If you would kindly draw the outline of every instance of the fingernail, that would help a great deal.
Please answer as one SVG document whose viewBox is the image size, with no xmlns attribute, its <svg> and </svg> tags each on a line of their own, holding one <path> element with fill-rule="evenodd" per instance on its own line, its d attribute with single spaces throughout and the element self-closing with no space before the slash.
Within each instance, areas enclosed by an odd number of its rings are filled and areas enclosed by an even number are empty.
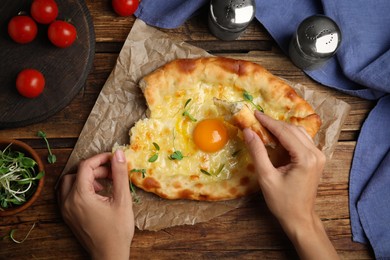
<svg viewBox="0 0 390 260">
<path fill-rule="evenodd" d="M 118 148 L 115 152 L 115 157 L 117 161 L 117 162 L 124 163 L 126 161 L 125 156 L 123 150 L 119 149 Z"/>
<path fill-rule="evenodd" d="M 254 138 L 254 134 L 253 131 L 248 128 L 245 128 L 243 131 L 244 138 L 246 143 L 248 143 Z"/>
</svg>

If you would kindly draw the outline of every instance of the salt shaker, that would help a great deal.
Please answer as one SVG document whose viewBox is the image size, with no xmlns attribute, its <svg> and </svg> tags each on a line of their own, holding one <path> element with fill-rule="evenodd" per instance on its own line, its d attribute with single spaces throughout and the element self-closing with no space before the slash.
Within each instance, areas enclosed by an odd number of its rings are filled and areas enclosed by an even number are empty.
<svg viewBox="0 0 390 260">
<path fill-rule="evenodd" d="M 255 7 L 255 0 L 211 0 L 209 8 L 208 25 L 211 32 L 217 37 L 222 40 L 234 40 L 240 36 L 245 30 L 254 17 L 256 8 Z"/>
<path fill-rule="evenodd" d="M 295 65 L 304 70 L 313 70 L 319 68 L 335 54 L 339 47 L 342 39 L 341 30 L 334 20 L 324 15 L 314 15 L 305 19 L 298 27 L 290 42 L 289 49 L 289 54 L 291 59 Z"/>
</svg>

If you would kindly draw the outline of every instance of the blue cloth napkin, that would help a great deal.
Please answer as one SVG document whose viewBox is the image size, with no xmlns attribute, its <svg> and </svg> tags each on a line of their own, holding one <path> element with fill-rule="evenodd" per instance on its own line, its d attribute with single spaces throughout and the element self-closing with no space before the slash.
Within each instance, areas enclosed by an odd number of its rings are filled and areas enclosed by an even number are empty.
<svg viewBox="0 0 390 260">
<path fill-rule="evenodd" d="M 341 28 L 343 37 L 342 44 L 336 55 L 332 59 L 319 69 L 305 72 L 311 78 L 320 83 L 348 94 L 371 100 L 378 100 L 376 107 L 371 111 L 362 128 L 358 140 L 351 170 L 349 191 L 351 226 L 354 241 L 371 244 L 378 259 L 390 259 L 390 209 L 388 205 L 390 200 L 390 98 L 390 1 L 386 0 L 369 1 L 365 0 L 325 0 L 321 1 L 303 0 L 256 0 L 256 17 L 269 32 L 284 52 L 288 55 L 288 47 L 291 37 L 300 23 L 307 17 L 314 14 L 324 14 L 335 20 Z M 167 0 L 163 1 L 147 0 L 142 0 L 135 15 L 150 25 L 165 28 L 174 28 L 180 26 L 203 6 L 210 2 L 206 0 Z"/>
<path fill-rule="evenodd" d="M 355 218 L 351 220 L 352 229 L 355 231 L 356 240 L 360 241 L 364 241 L 366 235 L 370 242 L 378 259 L 386 257 L 389 258 L 390 246 L 390 212 L 389 208 L 390 202 L 390 146 L 389 142 L 390 132 L 390 121 L 387 115 L 390 111 L 390 94 L 380 100 L 377 105 L 371 112 L 362 129 L 362 133 L 371 133 L 369 134 L 361 134 L 356 148 L 353 165 L 351 172 L 355 175 L 350 178 L 350 186 L 356 188 L 350 190 L 350 197 L 356 201 L 357 206 L 352 209 L 356 211 L 352 216 Z M 371 151 L 376 151 L 373 157 Z M 387 114 L 383 112 L 387 110 Z"/>
</svg>

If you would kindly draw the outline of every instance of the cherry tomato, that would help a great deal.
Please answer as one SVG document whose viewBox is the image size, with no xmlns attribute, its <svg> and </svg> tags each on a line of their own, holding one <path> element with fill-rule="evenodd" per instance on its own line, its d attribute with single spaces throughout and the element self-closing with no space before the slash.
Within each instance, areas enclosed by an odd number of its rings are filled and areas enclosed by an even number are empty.
<svg viewBox="0 0 390 260">
<path fill-rule="evenodd" d="M 36 21 L 39 23 L 44 24 L 48 24 L 52 22 L 57 18 L 58 14 L 58 8 L 57 3 L 53 0 L 34 0 L 31 5 L 31 10 L 30 8 L 31 15 L 34 19 Z"/>
<path fill-rule="evenodd" d="M 45 84 L 45 79 L 42 73 L 37 70 L 33 69 L 23 69 L 18 75 L 16 81 L 16 87 L 18 92 L 23 96 L 29 98 L 33 98 L 37 97 L 43 92 Z"/>
<path fill-rule="evenodd" d="M 75 40 L 77 36 L 77 31 L 75 27 L 71 24 L 65 21 L 60 21 L 58 20 L 52 23 L 51 23 L 48 29 L 48 37 L 51 42 L 56 46 L 61 48 L 65 48 L 71 46 Z"/>
<path fill-rule="evenodd" d="M 28 43 L 34 40 L 37 34 L 38 29 L 36 24 L 34 20 L 30 17 L 25 15 L 22 15 L 18 16 L 12 17 L 8 24 L 8 33 L 9 35 L 15 42 L 23 44 Z"/>
<path fill-rule="evenodd" d="M 137 9 L 139 4 L 139 0 L 112 0 L 112 5 L 114 10 L 118 15 L 123 16 L 129 16 L 133 14 Z"/>
</svg>

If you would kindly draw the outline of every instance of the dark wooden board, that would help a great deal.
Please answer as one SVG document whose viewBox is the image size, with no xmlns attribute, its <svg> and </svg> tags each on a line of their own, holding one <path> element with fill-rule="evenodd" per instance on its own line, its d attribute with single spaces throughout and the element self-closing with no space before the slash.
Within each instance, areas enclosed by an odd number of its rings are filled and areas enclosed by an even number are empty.
<svg viewBox="0 0 390 260">
<path fill-rule="evenodd" d="M 47 37 L 47 25 L 38 25 L 38 36 L 33 42 L 26 44 L 18 44 L 12 41 L 7 32 L 7 26 L 10 19 L 21 11 L 25 11 L 28 13 L 31 0 L 1 0 L 0 5 L 0 128 L 18 127 L 38 122 L 51 116 L 69 104 L 84 85 L 93 62 L 95 50 L 95 35 L 92 20 L 84 0 L 57 0 L 59 11 L 58 20 L 69 20 L 77 29 L 77 39 L 73 45 L 64 49 L 58 48 L 51 44 Z M 34 68 L 41 71 L 45 75 L 46 83 L 44 91 L 40 96 L 34 99 L 28 99 L 19 95 L 15 87 L 16 74 L 26 68 Z"/>
</svg>

